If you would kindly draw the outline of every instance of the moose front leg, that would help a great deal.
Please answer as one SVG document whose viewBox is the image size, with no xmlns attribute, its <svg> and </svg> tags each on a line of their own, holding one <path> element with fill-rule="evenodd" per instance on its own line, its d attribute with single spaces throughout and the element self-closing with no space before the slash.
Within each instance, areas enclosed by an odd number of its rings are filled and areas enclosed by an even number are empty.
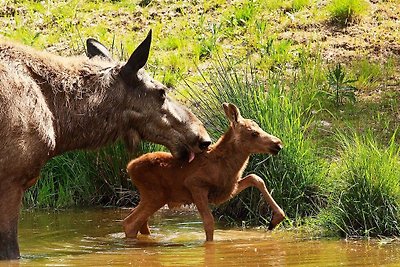
<svg viewBox="0 0 400 267">
<path fill-rule="evenodd" d="M 0 186 L 0 260 L 7 260 L 18 259 L 20 255 L 18 243 L 18 235 L 17 237 L 19 211 L 23 193 L 24 188 L 20 186 L 6 180 L 7 181 L 1 181 Z"/>
<path fill-rule="evenodd" d="M 273 212 L 272 218 L 268 228 L 270 230 L 274 229 L 279 223 L 283 221 L 285 217 L 285 213 L 283 211 L 275 201 L 270 194 L 262 178 L 254 174 L 250 174 L 238 181 L 237 186 L 232 194 L 232 198 L 238 194 L 245 189 L 252 186 L 256 187 L 263 195 L 264 198 L 271 208 Z"/>
<path fill-rule="evenodd" d="M 202 219 L 204 228 L 206 235 L 206 241 L 213 241 L 214 227 L 214 218 L 208 206 L 208 190 L 201 188 L 191 189 L 192 196 L 195 204 L 199 212 Z"/>
</svg>

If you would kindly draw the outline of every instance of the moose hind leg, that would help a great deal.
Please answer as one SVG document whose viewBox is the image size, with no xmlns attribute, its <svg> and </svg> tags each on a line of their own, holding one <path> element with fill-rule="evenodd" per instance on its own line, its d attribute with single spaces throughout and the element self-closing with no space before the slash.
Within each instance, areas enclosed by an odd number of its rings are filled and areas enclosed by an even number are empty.
<svg viewBox="0 0 400 267">
<path fill-rule="evenodd" d="M 123 227 L 126 237 L 131 238 L 136 238 L 137 236 L 137 231 L 135 234 L 133 231 L 134 227 L 136 223 L 136 217 L 141 208 L 142 209 L 144 205 L 142 202 L 139 202 L 138 206 L 132 209 L 132 210 L 128 216 L 123 220 Z"/>
<path fill-rule="evenodd" d="M 128 217 L 125 218 L 123 222 L 124 232 L 125 230 L 126 237 L 131 238 L 136 238 L 139 231 L 143 234 L 150 235 L 150 231 L 148 225 L 148 218 L 152 215 L 159 209 L 163 206 L 163 204 L 155 205 L 157 203 L 153 203 L 153 205 L 143 202 L 140 202 L 139 204 Z"/>
<path fill-rule="evenodd" d="M 135 227 L 139 226 L 139 228 L 137 229 L 135 228 L 134 230 L 137 234 L 137 230 L 139 230 L 141 234 L 148 235 L 150 235 L 150 230 L 148 224 L 148 220 L 150 216 L 151 216 L 163 206 L 162 204 L 157 205 L 154 203 L 153 205 L 149 205 L 139 213 L 137 215 L 137 223 Z"/>
<path fill-rule="evenodd" d="M 148 223 L 148 220 L 146 220 L 143 224 L 140 229 L 140 233 L 144 235 L 149 235 L 151 234 Z"/>
<path fill-rule="evenodd" d="M 263 195 L 264 198 L 271 208 L 273 212 L 273 215 L 268 228 L 270 230 L 274 229 L 277 225 L 285 219 L 285 214 L 283 210 L 278 205 L 270 194 L 262 178 L 254 174 L 251 174 L 238 181 L 237 189 L 232 193 L 232 197 L 238 194 L 245 189 L 252 186 L 256 187 Z"/>
<path fill-rule="evenodd" d="M 22 200 L 23 193 L 23 189 L 20 185 L 9 182 L 7 180 L 0 183 L 0 260 L 7 260 L 18 259 L 20 255 L 18 243 L 18 221 L 20 205 Z"/>
<path fill-rule="evenodd" d="M 146 220 L 146 221 L 142 226 L 140 229 L 140 233 L 146 235 L 150 235 L 150 231 L 148 223 L 148 220 Z M 134 212 L 136 208 L 133 208 L 127 217 L 127 218 Z M 126 218 L 124 221 L 125 223 Z M 123 224 L 126 225 L 126 223 Z M 134 214 L 133 216 L 135 216 Z"/>
</svg>

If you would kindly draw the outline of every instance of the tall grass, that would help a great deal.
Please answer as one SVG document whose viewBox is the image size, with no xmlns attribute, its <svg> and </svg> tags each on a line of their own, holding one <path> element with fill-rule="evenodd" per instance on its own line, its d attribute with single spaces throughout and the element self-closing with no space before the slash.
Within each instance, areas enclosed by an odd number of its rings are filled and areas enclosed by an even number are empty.
<svg viewBox="0 0 400 267">
<path fill-rule="evenodd" d="M 41 172 L 40 178 L 36 184 L 27 191 L 24 197 L 24 206 L 31 208 L 63 208 L 75 206 L 86 206 L 91 205 L 108 206 L 106 205 L 118 206 L 135 205 L 138 201 L 138 195 L 135 193 L 134 188 L 126 172 L 126 166 L 130 159 L 136 156 L 129 154 L 121 142 L 117 143 L 96 151 L 81 151 L 69 152 L 51 159 L 44 167 Z M 136 154 L 141 154 L 149 151 L 160 150 L 161 146 L 142 142 Z"/>
<path fill-rule="evenodd" d="M 371 237 L 400 235 L 400 162 L 399 147 L 394 141 L 394 135 L 388 147 L 381 148 L 372 134 L 370 133 L 363 137 L 357 134 L 348 134 L 340 133 L 339 136 L 342 146 L 340 160 L 333 169 L 332 178 L 336 187 L 331 197 L 329 208 L 321 215 L 327 227 L 339 233 L 343 236 L 360 236 Z"/>
<path fill-rule="evenodd" d="M 96 191 L 95 181 L 91 178 L 93 169 L 90 163 L 89 154 L 84 152 L 78 152 L 74 153 L 68 153 L 62 156 L 54 158 L 45 165 L 41 172 L 40 178 L 34 186 L 28 190 L 24 197 L 24 207 L 38 207 L 43 208 L 56 207 L 56 208 L 72 206 L 79 204 L 87 204 L 91 203 Z"/>
<path fill-rule="evenodd" d="M 219 60 L 214 65 L 207 78 L 203 75 L 208 88 L 200 87 L 189 84 L 189 96 L 197 111 L 197 115 L 205 122 L 210 134 L 216 139 L 221 135 L 228 126 L 228 122 L 223 115 L 221 106 L 222 102 L 231 102 L 238 106 L 241 111 L 243 117 L 250 118 L 258 122 L 263 129 L 283 140 L 284 148 L 277 157 L 264 156 L 260 155 L 252 157 L 246 172 L 256 173 L 263 177 L 273 196 L 291 219 L 299 219 L 304 216 L 316 214 L 324 204 L 326 199 L 324 185 L 324 164 L 315 156 L 312 145 L 305 138 L 308 127 L 313 119 L 304 111 L 302 102 L 294 96 L 298 96 L 298 92 L 294 93 L 289 87 L 291 83 L 284 81 L 282 73 L 270 72 L 268 77 L 261 79 L 254 68 L 248 66 L 242 73 L 236 72 L 239 68 L 230 62 Z M 248 189 L 225 205 L 218 207 L 215 211 L 223 220 L 238 221 L 244 221 L 248 224 L 265 224 L 268 220 L 268 208 L 257 190 Z"/>
</svg>

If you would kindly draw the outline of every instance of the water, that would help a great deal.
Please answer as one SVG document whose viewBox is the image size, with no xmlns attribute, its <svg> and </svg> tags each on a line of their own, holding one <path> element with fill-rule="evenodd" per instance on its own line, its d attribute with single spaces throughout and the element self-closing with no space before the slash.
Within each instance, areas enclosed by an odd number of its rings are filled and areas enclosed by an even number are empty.
<svg viewBox="0 0 400 267">
<path fill-rule="evenodd" d="M 195 212 L 172 212 L 167 210 L 159 211 L 151 221 L 152 236 L 139 236 L 138 240 L 126 240 L 122 231 L 121 221 L 130 211 L 125 209 L 97 209 L 95 210 L 63 211 L 58 213 L 38 211 L 22 213 L 19 231 L 22 259 L 18 261 L 0 262 L 0 267 L 7 266 L 144 266 L 307 266 L 400 266 L 400 242 L 389 240 L 356 241 L 336 240 L 306 240 L 284 231 L 269 232 L 262 229 L 245 230 L 239 229 L 224 229 L 220 226 L 216 226 L 215 242 L 204 243 L 205 237 L 200 219 Z"/>
</svg>

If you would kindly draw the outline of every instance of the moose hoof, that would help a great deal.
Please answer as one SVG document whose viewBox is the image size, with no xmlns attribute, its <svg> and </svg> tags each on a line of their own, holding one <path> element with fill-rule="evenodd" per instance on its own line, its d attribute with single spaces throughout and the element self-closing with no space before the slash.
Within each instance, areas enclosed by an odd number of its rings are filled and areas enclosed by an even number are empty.
<svg viewBox="0 0 400 267">
<path fill-rule="evenodd" d="M 131 227 L 128 227 L 124 222 L 123 227 L 125 233 L 125 237 L 128 238 L 136 239 L 137 237 L 137 232 L 135 233 Z"/>
<path fill-rule="evenodd" d="M 131 239 L 137 239 L 137 234 L 129 233 L 125 232 L 125 237 Z"/>
<path fill-rule="evenodd" d="M 272 230 L 281 222 L 285 219 L 285 215 L 284 213 L 280 213 L 278 214 L 274 214 L 272 215 L 268 229 L 268 230 Z"/>
</svg>

